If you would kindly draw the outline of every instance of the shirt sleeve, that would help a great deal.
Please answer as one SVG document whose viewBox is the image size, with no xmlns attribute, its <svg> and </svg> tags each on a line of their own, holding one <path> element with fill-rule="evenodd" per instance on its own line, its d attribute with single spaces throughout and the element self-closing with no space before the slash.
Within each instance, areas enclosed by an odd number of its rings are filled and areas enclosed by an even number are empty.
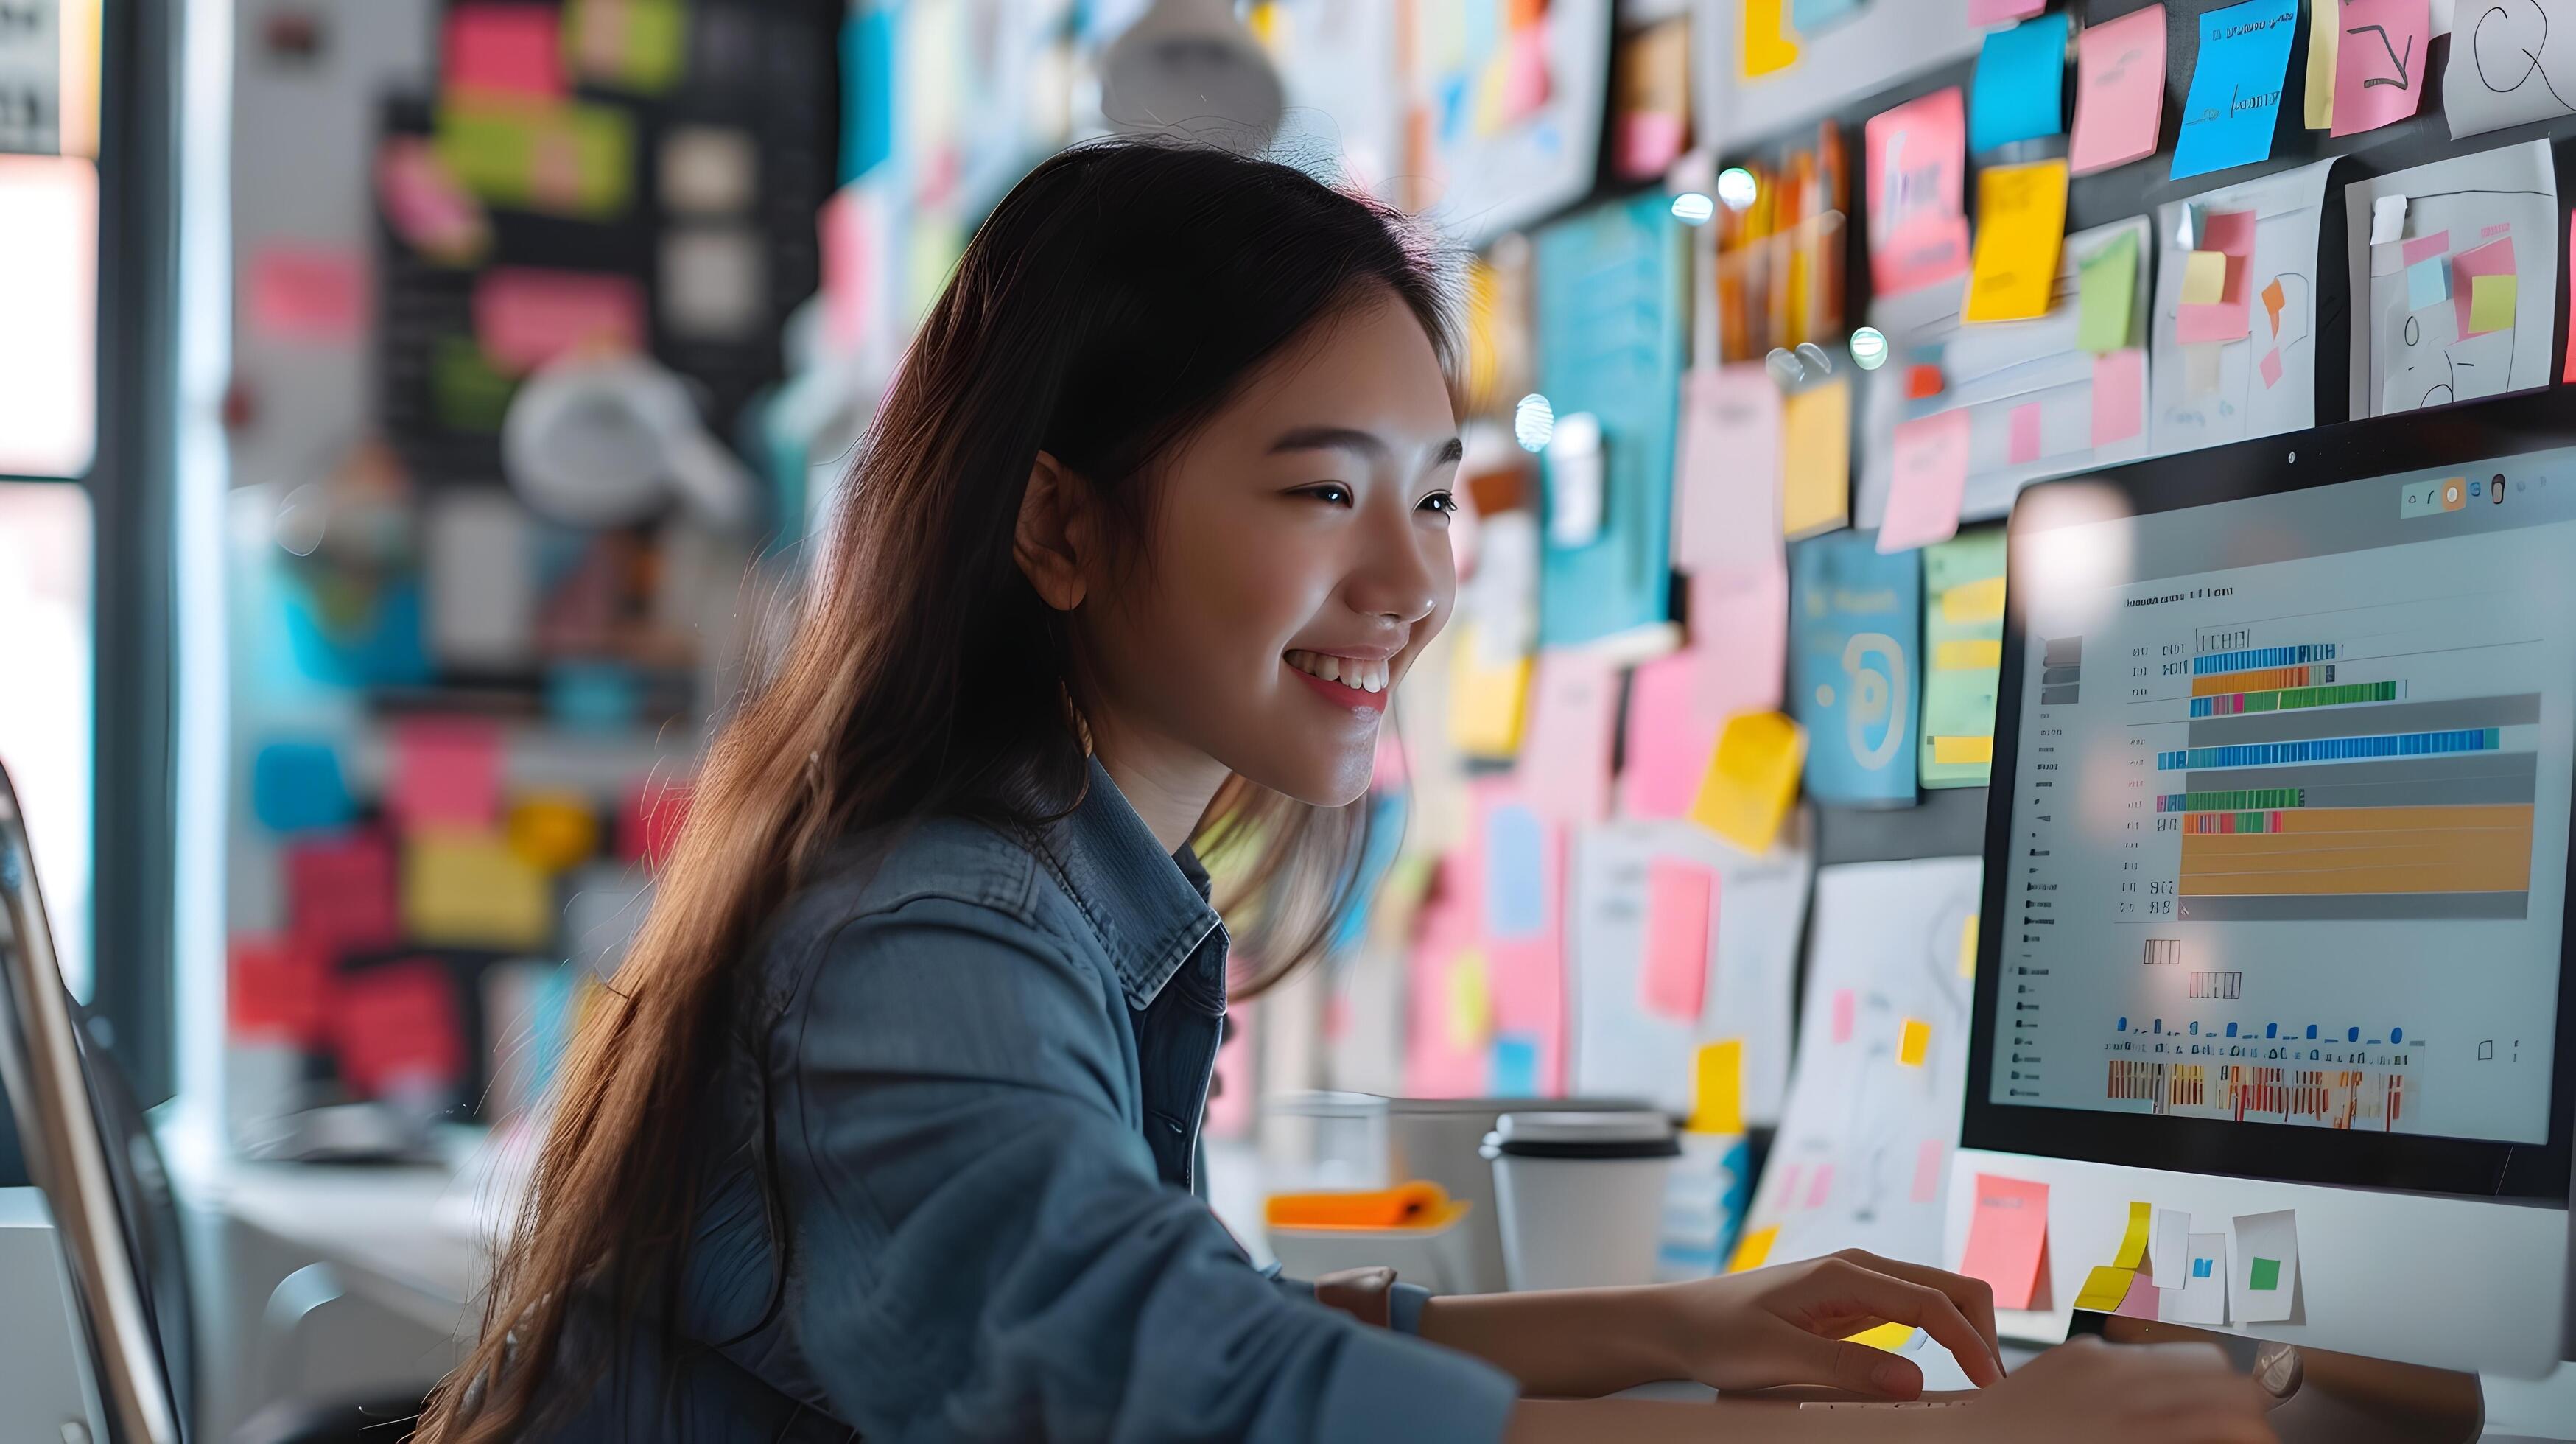
<svg viewBox="0 0 2576 1444">
<path fill-rule="evenodd" d="M 808 998 L 789 1014 L 777 1118 L 780 1173 L 797 1256 L 789 1297 L 808 1366 L 837 1415 L 871 1439 L 1112 1440 L 1219 1437 L 1264 1441 L 1491 1441 L 1501 1438 L 1517 1385 L 1485 1363 L 1290 1296 L 1255 1269 L 1201 1201 L 1161 1182 L 1125 1103 L 1122 996 L 1046 936 L 995 909 L 924 897 L 848 923 L 816 966 Z"/>
<path fill-rule="evenodd" d="M 1398 1280 L 1389 1289 L 1389 1327 L 1409 1335 L 1418 1335 L 1420 1316 L 1432 1294 L 1428 1288 Z M 1264 1275 L 1284 1294 L 1294 1299 L 1313 1300 L 1315 1293 L 1314 1284 L 1310 1281 L 1285 1277 L 1277 1264 L 1264 1270 Z"/>
</svg>

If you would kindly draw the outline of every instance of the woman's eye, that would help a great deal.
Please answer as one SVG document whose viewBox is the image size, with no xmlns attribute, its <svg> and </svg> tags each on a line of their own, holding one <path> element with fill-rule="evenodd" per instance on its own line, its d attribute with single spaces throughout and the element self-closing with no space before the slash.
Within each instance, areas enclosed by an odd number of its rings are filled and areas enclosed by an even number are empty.
<svg viewBox="0 0 2576 1444">
<path fill-rule="evenodd" d="M 1420 509 L 1437 513 L 1444 516 L 1454 516 L 1459 510 L 1459 505 L 1452 493 L 1446 492 L 1439 492 L 1426 497 L 1420 504 Z"/>
<path fill-rule="evenodd" d="M 1340 483 L 1326 483 L 1307 488 L 1301 493 L 1332 505 L 1350 505 L 1354 499 L 1352 489 Z"/>
</svg>

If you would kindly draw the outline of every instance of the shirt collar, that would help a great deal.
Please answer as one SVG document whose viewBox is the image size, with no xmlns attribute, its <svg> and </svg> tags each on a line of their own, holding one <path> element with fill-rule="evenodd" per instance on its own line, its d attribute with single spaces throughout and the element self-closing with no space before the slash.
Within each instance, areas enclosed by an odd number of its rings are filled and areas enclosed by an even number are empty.
<svg viewBox="0 0 2576 1444">
<path fill-rule="evenodd" d="M 1146 1008 L 1181 965 L 1222 925 L 1211 904 L 1209 876 L 1187 846 L 1176 855 L 1165 851 L 1095 757 L 1089 763 L 1089 786 L 1075 810 L 1050 830 L 1054 852 L 1077 904 L 1083 909 L 1117 971 L 1132 1007 Z"/>
</svg>

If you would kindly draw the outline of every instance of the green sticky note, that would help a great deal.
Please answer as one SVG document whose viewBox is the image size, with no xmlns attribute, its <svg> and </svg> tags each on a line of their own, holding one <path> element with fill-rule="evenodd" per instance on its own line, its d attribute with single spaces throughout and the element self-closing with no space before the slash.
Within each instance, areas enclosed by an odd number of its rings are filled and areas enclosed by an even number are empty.
<svg viewBox="0 0 2576 1444">
<path fill-rule="evenodd" d="M 2515 274 L 2478 274 L 2472 281 L 2470 316 L 2470 332 L 2474 334 L 2506 329 L 2514 326 L 2518 300 L 2518 279 Z"/>
<path fill-rule="evenodd" d="M 2250 1262 L 2249 1291 L 2274 1291 L 2278 1289 L 2281 1267 L 2280 1261 L 2257 1256 Z"/>
<path fill-rule="evenodd" d="M 2125 232 L 2082 261 L 2079 267 L 2079 347 L 2088 353 L 2101 354 L 2122 349 L 2130 344 L 2138 255 L 2138 238 L 2135 231 Z"/>
</svg>

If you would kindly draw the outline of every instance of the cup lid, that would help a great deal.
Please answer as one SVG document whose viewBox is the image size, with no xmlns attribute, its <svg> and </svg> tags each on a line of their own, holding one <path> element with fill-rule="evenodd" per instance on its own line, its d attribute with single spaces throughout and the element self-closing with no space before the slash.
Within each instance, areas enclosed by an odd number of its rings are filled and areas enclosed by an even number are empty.
<svg viewBox="0 0 2576 1444">
<path fill-rule="evenodd" d="M 1505 1113 L 1498 1119 L 1494 1133 L 1498 1144 L 1523 1143 L 1655 1143 L 1669 1140 L 1674 1132 L 1671 1120 L 1663 1114 L 1649 1110 Z"/>
</svg>

